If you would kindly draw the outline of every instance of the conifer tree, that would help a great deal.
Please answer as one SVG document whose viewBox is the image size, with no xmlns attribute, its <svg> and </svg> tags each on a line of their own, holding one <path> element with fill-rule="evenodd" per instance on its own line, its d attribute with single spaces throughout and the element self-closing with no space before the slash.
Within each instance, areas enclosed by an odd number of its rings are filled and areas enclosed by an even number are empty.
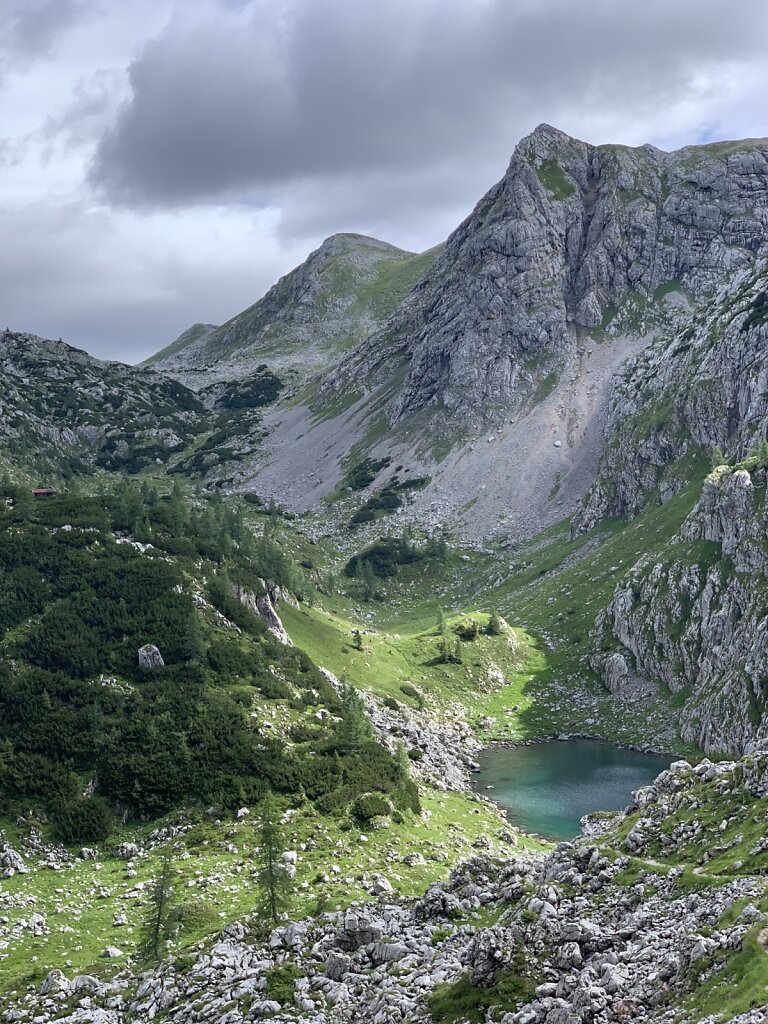
<svg viewBox="0 0 768 1024">
<path fill-rule="evenodd" d="M 398 740 L 395 751 L 395 759 L 398 778 L 401 780 L 410 779 L 411 775 L 410 767 L 411 763 L 405 744 L 402 740 Z"/>
<path fill-rule="evenodd" d="M 457 637 L 451 659 L 455 664 L 463 664 L 463 646 L 461 640 Z"/>
<path fill-rule="evenodd" d="M 441 606 L 438 610 L 437 630 L 439 638 L 438 645 L 438 660 L 444 663 L 448 663 L 452 660 L 453 648 L 453 642 L 449 635 L 447 619 Z"/>
<path fill-rule="evenodd" d="M 718 444 L 713 449 L 711 459 L 711 465 L 713 469 L 715 469 L 725 464 L 726 464 L 726 458 L 722 449 Z"/>
<path fill-rule="evenodd" d="M 285 842 L 281 827 L 278 802 L 271 790 L 262 802 L 260 823 L 258 829 L 257 878 L 260 894 L 257 911 L 263 919 L 276 923 L 289 907 L 293 885 L 282 859 L 285 846 Z"/>
<path fill-rule="evenodd" d="M 337 733 L 337 747 L 344 751 L 351 751 L 359 748 L 371 740 L 373 734 L 370 720 L 363 701 L 357 690 L 349 684 L 345 683 L 342 688 L 341 695 L 341 715 L 342 719 L 338 726 Z"/>
<path fill-rule="evenodd" d="M 360 561 L 360 574 L 362 582 L 363 592 L 363 599 L 367 601 L 375 600 L 376 594 L 376 577 L 372 565 L 368 560 L 365 559 Z"/>
<path fill-rule="evenodd" d="M 140 961 L 146 963 L 160 961 L 168 940 L 169 925 L 171 917 L 171 906 L 174 889 L 175 871 L 171 854 L 167 852 L 164 856 L 152 884 L 146 915 L 142 924 L 137 952 Z"/>
<path fill-rule="evenodd" d="M 34 504 L 35 500 L 29 488 L 23 486 L 18 489 L 14 498 L 13 508 L 14 520 L 18 522 L 28 522 L 32 517 L 34 513 Z"/>
<path fill-rule="evenodd" d="M 491 614 L 486 629 L 487 635 L 494 636 L 500 635 L 503 631 L 503 624 L 501 618 L 495 609 Z"/>
</svg>

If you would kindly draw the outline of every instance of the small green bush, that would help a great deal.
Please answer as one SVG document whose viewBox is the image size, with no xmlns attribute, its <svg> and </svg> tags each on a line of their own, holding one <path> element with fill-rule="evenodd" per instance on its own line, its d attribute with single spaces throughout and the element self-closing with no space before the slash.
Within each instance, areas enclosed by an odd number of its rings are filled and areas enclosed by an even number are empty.
<svg viewBox="0 0 768 1024">
<path fill-rule="evenodd" d="M 265 698 L 275 700 L 290 699 L 293 695 L 291 688 L 286 682 L 274 676 L 270 673 L 263 673 L 265 674 L 254 679 L 254 685 Z"/>
<path fill-rule="evenodd" d="M 303 975 L 298 967 L 290 962 L 273 967 L 265 973 L 266 983 L 266 993 L 268 997 L 282 1004 L 292 1003 L 295 987 L 295 982 Z"/>
<path fill-rule="evenodd" d="M 388 456 L 380 460 L 365 459 L 350 468 L 345 477 L 345 483 L 350 489 L 354 491 L 363 489 L 373 482 L 379 471 L 389 465 L 391 460 Z"/>
<path fill-rule="evenodd" d="M 367 823 L 377 817 L 383 817 L 391 815 L 393 808 L 391 803 L 383 794 L 373 793 L 363 793 L 355 799 L 350 808 L 352 816 L 361 823 Z"/>
<path fill-rule="evenodd" d="M 73 799 L 59 801 L 53 807 L 51 817 L 57 837 L 65 844 L 100 842 L 106 839 L 111 833 L 114 823 L 114 817 L 108 804 L 101 797 L 78 797 Z"/>
<path fill-rule="evenodd" d="M 350 522 L 352 525 L 356 525 L 375 520 L 376 518 L 376 512 L 371 508 L 364 506 L 350 518 Z"/>
<path fill-rule="evenodd" d="M 477 639 L 480 631 L 478 621 L 472 617 L 460 623 L 456 630 L 457 634 L 462 640 L 471 642 Z"/>
<path fill-rule="evenodd" d="M 417 705 L 420 709 L 424 707 L 424 702 L 423 697 L 419 690 L 410 683 L 405 683 L 400 685 L 400 691 L 407 697 L 411 698 Z"/>
</svg>

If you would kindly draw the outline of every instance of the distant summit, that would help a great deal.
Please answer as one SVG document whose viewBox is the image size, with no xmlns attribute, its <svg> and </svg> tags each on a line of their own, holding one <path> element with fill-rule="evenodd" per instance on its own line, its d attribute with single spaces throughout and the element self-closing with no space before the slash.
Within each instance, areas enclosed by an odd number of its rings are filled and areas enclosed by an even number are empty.
<svg viewBox="0 0 768 1024">
<path fill-rule="evenodd" d="M 175 342 L 149 359 L 146 363 L 178 376 L 197 389 L 214 381 L 233 378 L 265 362 L 277 373 L 300 383 L 379 328 L 433 261 L 434 252 L 416 255 L 376 239 L 357 234 L 343 233 L 330 236 L 297 268 L 282 278 L 262 299 L 221 326 L 197 324 L 183 333 Z"/>
</svg>

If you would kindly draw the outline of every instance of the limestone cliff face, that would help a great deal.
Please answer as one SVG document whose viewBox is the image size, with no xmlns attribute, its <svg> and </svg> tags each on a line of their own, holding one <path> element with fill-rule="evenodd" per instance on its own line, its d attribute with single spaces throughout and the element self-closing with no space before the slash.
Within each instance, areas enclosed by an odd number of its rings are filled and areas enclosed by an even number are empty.
<svg viewBox="0 0 768 1024">
<path fill-rule="evenodd" d="M 606 433 L 607 443 L 596 480 L 574 524 L 574 531 L 586 531 L 608 516 L 632 516 L 654 501 L 667 499 L 692 477 L 697 460 L 708 459 L 716 447 L 735 460 L 745 458 L 756 445 L 768 439 L 768 262 L 761 260 L 740 272 L 691 318 L 689 323 L 670 338 L 661 338 L 641 355 L 616 382 Z"/>
<path fill-rule="evenodd" d="M 753 458 L 742 469 L 719 468 L 707 478 L 699 501 L 670 545 L 660 552 L 644 556 L 617 587 L 610 605 L 598 618 L 593 637 L 596 646 L 592 664 L 613 692 L 619 692 L 637 676 L 661 681 L 684 701 L 681 713 L 682 738 L 699 744 L 706 752 L 746 752 L 768 740 L 768 508 L 765 459 Z"/>
<path fill-rule="evenodd" d="M 768 252 L 768 140 L 718 144 L 665 153 L 650 147 L 590 146 L 543 124 L 517 146 L 504 178 L 486 194 L 466 221 L 451 235 L 441 256 L 387 325 L 346 358 L 325 386 L 327 392 L 401 376 L 388 410 L 393 425 L 428 405 L 468 420 L 482 420 L 516 405 L 559 369 L 585 332 L 601 338 L 612 333 L 642 333 L 672 318 L 679 303 L 697 303 L 722 284 L 725 277 Z"/>
</svg>

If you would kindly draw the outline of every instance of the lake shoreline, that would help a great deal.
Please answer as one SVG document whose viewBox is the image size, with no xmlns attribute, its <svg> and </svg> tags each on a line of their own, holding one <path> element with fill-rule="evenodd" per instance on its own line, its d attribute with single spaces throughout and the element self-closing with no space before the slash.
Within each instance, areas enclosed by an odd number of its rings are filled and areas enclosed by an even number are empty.
<svg viewBox="0 0 768 1024">
<path fill-rule="evenodd" d="M 575 732 L 570 734 L 561 732 L 535 738 L 518 740 L 491 740 L 482 746 L 481 754 L 487 750 L 497 748 L 514 749 L 524 747 L 531 747 L 554 742 L 565 742 L 584 740 L 602 743 L 618 749 L 633 751 L 638 753 L 675 759 L 684 759 L 694 764 L 696 760 L 675 750 L 665 749 L 652 746 L 627 743 L 590 733 Z M 702 751 L 700 760 L 705 756 Z"/>
</svg>

